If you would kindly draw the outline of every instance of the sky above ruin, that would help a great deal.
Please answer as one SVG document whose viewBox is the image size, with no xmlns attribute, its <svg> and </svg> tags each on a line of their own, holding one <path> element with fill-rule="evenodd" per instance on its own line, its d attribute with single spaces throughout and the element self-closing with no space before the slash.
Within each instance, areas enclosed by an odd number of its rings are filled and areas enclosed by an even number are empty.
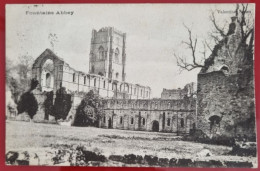
<svg viewBox="0 0 260 171">
<path fill-rule="evenodd" d="M 152 97 L 160 97 L 163 88 L 171 89 L 176 88 L 181 88 L 186 84 L 192 82 L 196 82 L 199 69 L 191 71 L 179 71 L 174 54 L 186 56 L 191 60 L 191 52 L 181 41 L 188 41 L 188 33 L 183 24 L 191 28 L 194 37 L 198 37 L 198 51 L 197 55 L 201 59 L 203 48 L 201 41 L 206 39 L 213 47 L 214 43 L 209 38 L 208 33 L 214 28 L 209 18 L 212 11 L 215 13 L 217 21 L 221 26 L 228 27 L 230 17 L 234 15 L 235 5 L 233 4 L 160 4 L 70 4 L 66 5 L 11 5 L 7 7 L 6 18 L 6 58 L 14 62 L 18 62 L 19 56 L 30 55 L 35 59 L 47 48 L 53 50 L 58 56 L 62 58 L 73 68 L 87 73 L 89 70 L 89 59 L 91 36 L 92 29 L 98 30 L 103 27 L 111 26 L 127 34 L 126 43 L 126 80 L 127 82 L 150 86 L 152 89 Z M 54 12 L 56 15 L 34 15 L 33 12 Z M 49 35 L 54 33 L 57 38 L 53 46 L 51 45 Z M 254 7 L 252 3 L 249 9 L 254 17 Z M 65 10 L 66 14 L 56 14 L 64 12 Z M 209 49 L 206 54 L 209 55 Z"/>
</svg>

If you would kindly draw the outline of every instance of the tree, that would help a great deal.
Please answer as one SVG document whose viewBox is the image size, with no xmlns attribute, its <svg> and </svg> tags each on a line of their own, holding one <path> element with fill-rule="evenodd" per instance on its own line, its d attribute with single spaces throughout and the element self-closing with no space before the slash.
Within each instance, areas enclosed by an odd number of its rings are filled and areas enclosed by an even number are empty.
<svg viewBox="0 0 260 171">
<path fill-rule="evenodd" d="M 27 54 L 27 55 L 20 56 L 19 59 L 18 64 L 14 64 L 12 61 L 7 59 L 6 64 L 6 82 L 12 93 L 12 96 L 16 104 L 17 102 L 18 104 L 18 99 L 23 92 L 26 91 L 26 90 L 30 84 L 31 80 L 30 81 L 31 75 L 31 68 L 33 60 L 33 58 Z"/>
<path fill-rule="evenodd" d="M 96 94 L 91 90 L 84 96 L 79 106 L 77 107 L 76 112 L 74 123 L 74 126 L 94 126 L 98 127 L 99 120 L 102 118 L 102 113 L 103 115 L 102 108 L 102 99 Z"/>
<path fill-rule="evenodd" d="M 33 117 L 36 113 L 38 110 L 38 103 L 33 93 L 32 92 L 38 85 L 39 84 L 37 80 L 36 79 L 32 79 L 31 81 L 31 85 L 28 91 L 21 95 L 20 99 L 17 106 L 18 114 L 20 114 L 24 112 L 27 112 L 30 117 L 30 119 L 33 119 Z"/>
<path fill-rule="evenodd" d="M 68 115 L 69 112 L 72 106 L 71 96 L 72 95 L 67 93 L 65 88 L 63 87 L 62 87 L 56 91 L 56 96 L 53 108 L 52 114 L 55 118 L 57 120 L 61 119 L 65 120 Z M 45 104 L 50 106 L 47 106 L 51 108 L 51 104 L 48 104 L 51 102 L 45 102 L 47 103 Z"/>
<path fill-rule="evenodd" d="M 185 25 L 184 26 L 188 33 L 188 41 L 183 41 L 182 43 L 187 46 L 191 53 L 192 60 L 184 56 L 178 55 L 175 52 L 174 55 L 177 61 L 177 65 L 181 70 L 185 70 L 190 71 L 199 68 L 201 68 L 203 72 L 207 67 L 213 63 L 214 56 L 217 56 L 217 52 L 222 45 L 223 45 L 226 40 L 227 36 L 233 33 L 234 29 L 234 23 L 230 24 L 228 29 L 224 26 L 222 27 L 218 25 L 213 11 L 209 20 L 213 23 L 214 30 L 209 33 L 210 37 L 216 44 L 213 49 L 206 40 L 202 41 L 203 51 L 201 52 L 202 56 L 198 56 L 198 38 L 193 36 L 191 29 Z M 246 51 L 245 60 L 249 61 L 253 59 L 254 43 L 254 22 L 252 18 L 248 12 L 248 4 L 237 4 L 235 11 L 235 18 L 237 16 L 242 38 L 236 50 L 234 56 L 236 56 L 236 54 L 242 47 L 246 46 Z M 211 55 L 206 59 L 207 50 L 211 50 Z"/>
</svg>

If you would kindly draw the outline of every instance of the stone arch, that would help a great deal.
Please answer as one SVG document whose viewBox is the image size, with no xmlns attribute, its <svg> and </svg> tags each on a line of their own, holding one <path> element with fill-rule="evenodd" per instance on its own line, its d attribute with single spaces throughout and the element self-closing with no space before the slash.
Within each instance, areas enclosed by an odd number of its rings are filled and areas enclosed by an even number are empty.
<svg viewBox="0 0 260 171">
<path fill-rule="evenodd" d="M 54 65 L 52 60 L 48 59 L 43 63 L 42 68 L 41 81 L 42 81 L 41 83 L 42 91 L 52 91 L 54 86 Z"/>
<path fill-rule="evenodd" d="M 112 85 L 112 90 L 117 91 L 117 83 L 113 82 Z"/>
<path fill-rule="evenodd" d="M 120 124 L 123 124 L 123 118 L 124 117 L 120 116 Z"/>
<path fill-rule="evenodd" d="M 42 91 L 46 86 L 46 82 L 45 84 L 47 71 L 45 67 L 48 67 L 45 65 L 49 62 L 47 61 L 51 61 L 52 65 L 54 66 L 51 72 L 49 71 L 51 77 L 49 78 L 53 79 L 50 83 L 50 87 L 43 91 L 54 91 L 54 92 L 59 88 L 60 84 L 61 80 L 62 82 L 62 72 L 57 72 L 57 70 L 62 70 L 64 65 L 65 65 L 65 62 L 61 59 L 49 49 L 47 49 L 34 61 L 32 69 L 32 77 L 38 80 L 39 82 L 39 87 Z M 58 77 L 61 79 L 56 79 L 60 73 L 61 75 L 61 76 Z"/>
<path fill-rule="evenodd" d="M 113 127 L 112 123 L 113 124 L 112 122 L 112 118 L 110 116 L 108 119 L 108 128 L 112 128 Z"/>
<path fill-rule="evenodd" d="M 217 70 L 220 71 L 222 71 L 225 75 L 228 74 L 229 74 L 230 70 L 228 66 L 226 65 L 222 65 L 220 66 L 219 66 Z"/>
<path fill-rule="evenodd" d="M 125 91 L 129 93 L 129 86 L 126 82 L 125 85 Z"/>
<path fill-rule="evenodd" d="M 209 117 L 210 125 L 210 132 L 212 136 L 215 136 L 219 130 L 220 128 L 220 123 L 222 119 L 223 118 L 217 115 L 211 115 L 213 116 Z"/>
<path fill-rule="evenodd" d="M 124 83 L 120 84 L 120 92 L 123 92 L 124 90 Z"/>
<path fill-rule="evenodd" d="M 152 131 L 155 132 L 159 132 L 159 121 L 155 120 L 152 122 Z"/>
</svg>

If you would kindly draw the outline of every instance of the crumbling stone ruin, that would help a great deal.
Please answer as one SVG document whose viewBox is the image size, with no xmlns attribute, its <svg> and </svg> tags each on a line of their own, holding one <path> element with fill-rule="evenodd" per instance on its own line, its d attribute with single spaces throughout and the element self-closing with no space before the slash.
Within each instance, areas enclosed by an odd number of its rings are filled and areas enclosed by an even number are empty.
<svg viewBox="0 0 260 171">
<path fill-rule="evenodd" d="M 225 137 L 230 139 L 237 138 L 254 141 L 256 136 L 255 125 L 255 112 L 254 89 L 253 56 L 252 52 L 248 50 L 248 45 L 241 39 L 243 39 L 240 26 L 238 22 L 238 17 L 232 17 L 232 19 L 227 36 L 216 45 L 210 57 L 205 62 L 205 66 L 198 75 L 197 100 L 197 129 L 201 131 L 211 138 Z"/>
</svg>

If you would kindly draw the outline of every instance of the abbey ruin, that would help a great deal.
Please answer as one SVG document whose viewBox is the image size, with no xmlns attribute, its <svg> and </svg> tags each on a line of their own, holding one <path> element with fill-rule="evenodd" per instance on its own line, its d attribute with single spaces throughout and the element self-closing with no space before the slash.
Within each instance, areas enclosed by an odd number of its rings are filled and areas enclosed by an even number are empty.
<svg viewBox="0 0 260 171">
<path fill-rule="evenodd" d="M 33 77 L 39 81 L 40 85 L 37 89 L 41 92 L 47 92 L 51 91 L 56 92 L 59 88 L 64 87 L 66 91 L 72 94 L 72 108 L 70 112 L 70 117 L 74 117 L 77 106 L 80 104 L 83 94 L 91 90 L 103 97 L 103 104 L 104 115 L 99 121 L 99 127 L 131 130 L 154 131 L 179 133 L 188 134 L 200 131 L 209 138 L 222 136 L 227 137 L 246 136 L 253 139 L 255 138 L 254 84 L 253 73 L 253 59 L 249 60 L 244 58 L 247 56 L 246 46 L 240 43 L 242 38 L 240 27 L 237 21 L 237 17 L 232 17 L 232 21 L 227 36 L 215 46 L 211 56 L 205 61 L 205 65 L 198 75 L 197 83 L 189 83 L 182 89 L 163 89 L 160 99 L 155 99 L 151 98 L 152 91 L 150 87 L 127 82 L 127 74 L 125 68 L 127 64 L 126 45 L 126 34 L 119 31 L 111 27 L 102 28 L 98 31 L 92 30 L 91 46 L 89 56 L 89 73 L 84 73 L 71 68 L 63 59 L 47 48 L 35 61 L 33 65 Z"/>
</svg>

